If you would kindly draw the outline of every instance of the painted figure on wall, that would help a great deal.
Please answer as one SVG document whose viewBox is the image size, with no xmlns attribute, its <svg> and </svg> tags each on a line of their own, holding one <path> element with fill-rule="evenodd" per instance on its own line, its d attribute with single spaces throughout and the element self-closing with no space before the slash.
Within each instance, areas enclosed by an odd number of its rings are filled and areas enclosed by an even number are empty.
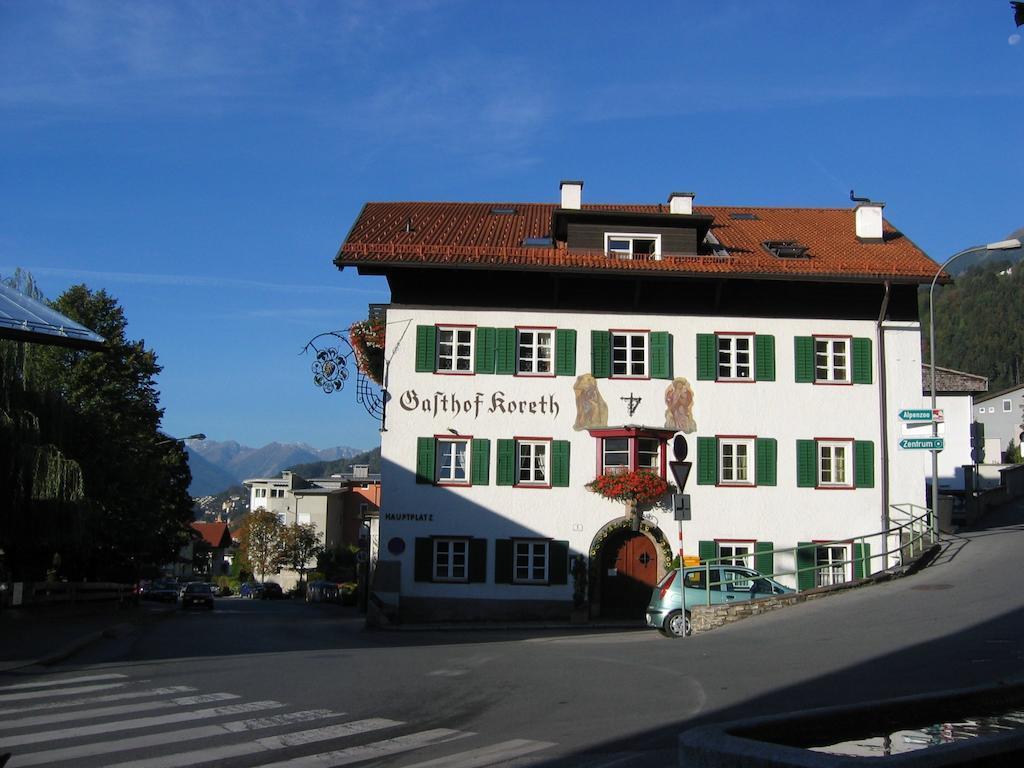
<svg viewBox="0 0 1024 768">
<path fill-rule="evenodd" d="M 694 399 L 692 388 L 686 378 L 675 378 L 666 390 L 665 395 L 666 410 L 665 415 L 665 427 L 689 434 L 697 430 L 697 426 L 692 412 Z"/>
<path fill-rule="evenodd" d="M 577 412 L 574 430 L 579 431 L 608 425 L 608 407 L 598 389 L 596 378 L 590 374 L 583 374 L 577 378 L 574 388 Z"/>
</svg>

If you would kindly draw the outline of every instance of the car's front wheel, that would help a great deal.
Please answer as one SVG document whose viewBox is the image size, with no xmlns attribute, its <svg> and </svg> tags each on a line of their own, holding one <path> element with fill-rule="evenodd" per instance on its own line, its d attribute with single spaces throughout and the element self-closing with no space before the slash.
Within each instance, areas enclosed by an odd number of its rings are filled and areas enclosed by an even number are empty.
<svg viewBox="0 0 1024 768">
<path fill-rule="evenodd" d="M 680 638 L 691 633 L 690 618 L 690 613 L 687 611 L 684 619 L 681 611 L 677 610 L 669 613 L 659 631 L 666 637 L 673 638 Z"/>
</svg>

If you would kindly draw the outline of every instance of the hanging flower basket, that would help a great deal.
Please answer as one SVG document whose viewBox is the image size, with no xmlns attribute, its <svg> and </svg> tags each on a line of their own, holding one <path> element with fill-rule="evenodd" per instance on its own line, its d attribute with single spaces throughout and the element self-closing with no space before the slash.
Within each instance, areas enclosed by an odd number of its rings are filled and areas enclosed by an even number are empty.
<svg viewBox="0 0 1024 768">
<path fill-rule="evenodd" d="M 366 320 L 356 322 L 350 327 L 349 340 L 354 352 L 358 370 L 379 385 L 383 386 L 384 370 L 384 358 L 385 328 L 384 323 L 379 321 Z"/>
<path fill-rule="evenodd" d="M 634 505 L 647 503 L 655 500 L 665 495 L 669 489 L 668 483 L 657 475 L 649 471 L 639 470 L 620 474 L 602 474 L 586 485 L 587 489 L 608 499 Z"/>
</svg>

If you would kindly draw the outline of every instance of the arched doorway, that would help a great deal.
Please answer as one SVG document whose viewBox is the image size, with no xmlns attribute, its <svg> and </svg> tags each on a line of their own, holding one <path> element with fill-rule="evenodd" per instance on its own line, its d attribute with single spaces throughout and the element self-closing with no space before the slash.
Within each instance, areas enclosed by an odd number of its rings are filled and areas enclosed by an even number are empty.
<svg viewBox="0 0 1024 768">
<path fill-rule="evenodd" d="M 601 615 L 606 618 L 643 619 L 652 591 L 658 580 L 658 550 L 653 540 L 641 532 L 635 532 L 627 527 L 620 527 L 609 533 L 600 551 L 600 595 Z"/>
</svg>

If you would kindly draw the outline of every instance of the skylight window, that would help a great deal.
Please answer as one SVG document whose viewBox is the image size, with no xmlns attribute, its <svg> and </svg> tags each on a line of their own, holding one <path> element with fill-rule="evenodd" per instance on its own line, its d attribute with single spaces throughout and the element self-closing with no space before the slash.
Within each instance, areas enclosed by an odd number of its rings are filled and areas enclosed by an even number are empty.
<svg viewBox="0 0 1024 768">
<path fill-rule="evenodd" d="M 496 215 L 513 215 L 517 213 L 517 209 L 512 206 L 495 206 L 490 209 L 491 214 Z"/>
<path fill-rule="evenodd" d="M 525 237 L 522 241 L 522 246 L 527 247 L 544 247 L 551 246 L 554 240 L 550 237 Z"/>
<path fill-rule="evenodd" d="M 757 214 L 748 212 L 734 212 L 729 214 L 729 218 L 735 220 L 760 220 Z"/>
<path fill-rule="evenodd" d="M 803 246 L 796 241 L 787 240 L 785 241 L 766 241 L 763 246 L 774 255 L 780 258 L 787 258 L 791 259 L 800 258 L 809 258 L 808 250 L 807 246 Z"/>
</svg>

